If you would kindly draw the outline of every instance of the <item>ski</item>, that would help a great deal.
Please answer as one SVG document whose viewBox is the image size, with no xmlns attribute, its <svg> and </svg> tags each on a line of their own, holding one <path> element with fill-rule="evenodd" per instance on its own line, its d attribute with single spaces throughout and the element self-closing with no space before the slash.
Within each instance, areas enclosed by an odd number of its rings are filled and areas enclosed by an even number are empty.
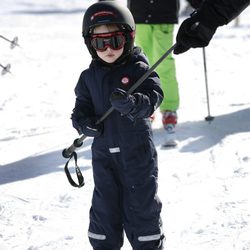
<svg viewBox="0 0 250 250">
<path fill-rule="evenodd" d="M 165 149 L 169 149 L 177 147 L 178 144 L 176 140 L 170 140 L 166 141 L 160 146 Z"/>
<path fill-rule="evenodd" d="M 165 132 L 164 135 L 164 141 L 162 145 L 162 148 L 173 148 L 177 146 L 177 142 L 175 134 L 175 126 L 173 124 L 169 124 L 165 127 L 164 132 Z"/>
</svg>

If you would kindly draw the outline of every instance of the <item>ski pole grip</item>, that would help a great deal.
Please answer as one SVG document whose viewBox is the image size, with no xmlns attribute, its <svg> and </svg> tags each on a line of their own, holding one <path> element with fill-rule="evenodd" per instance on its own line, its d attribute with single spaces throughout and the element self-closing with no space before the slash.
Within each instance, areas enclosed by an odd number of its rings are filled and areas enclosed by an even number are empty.
<svg viewBox="0 0 250 250">
<path fill-rule="evenodd" d="M 73 153 L 74 151 L 75 153 L 75 149 L 82 146 L 83 142 L 83 141 L 86 137 L 87 136 L 83 135 L 81 137 L 74 140 L 73 144 L 69 147 L 63 150 L 62 153 L 63 157 L 66 158 L 70 158 Z"/>
</svg>

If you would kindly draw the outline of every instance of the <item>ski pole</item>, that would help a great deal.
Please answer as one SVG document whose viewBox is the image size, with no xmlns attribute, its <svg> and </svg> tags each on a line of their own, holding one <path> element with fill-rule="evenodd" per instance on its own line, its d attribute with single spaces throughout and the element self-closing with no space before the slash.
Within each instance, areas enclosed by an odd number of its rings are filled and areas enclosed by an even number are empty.
<svg viewBox="0 0 250 250">
<path fill-rule="evenodd" d="M 147 72 L 138 79 L 135 83 L 127 92 L 127 94 L 130 94 L 144 82 L 144 81 L 155 69 L 174 49 L 176 46 L 176 44 L 175 44 L 165 52 L 151 68 L 149 68 Z M 87 136 L 83 134 L 80 138 L 75 139 L 72 145 L 69 147 L 63 150 L 62 154 L 64 158 L 70 158 L 73 153 L 76 149 L 76 148 L 81 147 L 83 142 Z M 114 109 L 115 108 L 111 107 L 107 110 L 99 120 L 97 120 L 96 125 L 97 125 L 107 118 L 113 111 Z"/>
<path fill-rule="evenodd" d="M 207 104 L 208 116 L 206 117 L 205 118 L 206 121 L 211 121 L 215 118 L 214 117 L 210 115 L 210 109 L 209 94 L 208 85 L 207 70 L 206 60 L 205 47 L 201 48 L 204 50 L 202 50 L 203 52 L 203 56 L 204 72 L 205 78 L 206 94 Z"/>
<path fill-rule="evenodd" d="M 10 44 L 10 48 L 12 49 L 16 47 L 17 46 L 21 47 L 20 46 L 18 43 L 18 37 L 14 37 L 12 41 L 5 37 L 1 35 L 0 34 L 0 38 L 4 39 L 4 40 L 9 42 Z"/>
<path fill-rule="evenodd" d="M 4 67 L 1 63 L 0 66 L 2 69 L 1 75 L 2 74 L 3 75 L 7 73 L 11 73 L 10 70 L 11 66 L 12 65 L 8 64 L 5 66 Z"/>
</svg>

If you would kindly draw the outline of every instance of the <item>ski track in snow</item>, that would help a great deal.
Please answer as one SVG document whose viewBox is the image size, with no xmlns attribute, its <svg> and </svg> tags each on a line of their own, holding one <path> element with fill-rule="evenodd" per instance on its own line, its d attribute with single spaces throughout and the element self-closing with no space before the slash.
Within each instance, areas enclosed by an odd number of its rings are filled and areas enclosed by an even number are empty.
<svg viewBox="0 0 250 250">
<path fill-rule="evenodd" d="M 0 5 L 1 21 L 1 34 L 11 38 L 18 35 L 21 48 L 9 49 L 9 44 L 0 39 L 1 64 L 12 63 L 11 73 L 0 77 L 0 117 L 1 121 L 0 140 L 0 250 L 91 250 L 87 237 L 88 218 L 93 186 L 90 150 L 92 139 L 87 138 L 78 152 L 78 162 L 85 179 L 85 186 L 80 189 L 70 187 L 63 170 L 66 161 L 61 154 L 63 149 L 69 146 L 78 135 L 71 127 L 70 115 L 74 104 L 74 88 L 82 69 L 87 67 L 90 59 L 81 37 L 82 13 L 92 1 L 80 0 L 36 1 L 2 0 Z M 157 148 L 159 161 L 159 195 L 163 203 L 162 215 L 166 237 L 166 250 L 250 250 L 250 131 L 249 66 L 250 12 L 249 8 L 241 15 L 239 27 L 235 27 L 233 22 L 227 26 L 220 28 L 206 50 L 211 114 L 216 118 L 210 123 L 203 120 L 207 115 L 202 49 L 196 49 L 176 57 L 177 70 L 181 99 L 181 104 L 178 112 L 179 118 L 176 135 L 179 145 L 173 149 L 162 149 L 161 145 L 165 138 L 158 111 L 154 124 L 154 140 Z M 123 250 L 131 249 L 126 239 Z M 74 177 L 73 162 L 70 162 L 70 171 Z"/>
</svg>

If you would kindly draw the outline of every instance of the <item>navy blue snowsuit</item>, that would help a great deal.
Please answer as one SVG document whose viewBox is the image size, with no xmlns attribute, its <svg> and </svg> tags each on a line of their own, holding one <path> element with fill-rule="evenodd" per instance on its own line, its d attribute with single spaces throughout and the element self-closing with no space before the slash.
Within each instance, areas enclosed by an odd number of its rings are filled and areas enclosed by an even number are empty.
<svg viewBox="0 0 250 250">
<path fill-rule="evenodd" d="M 104 127 L 102 135 L 94 139 L 92 145 L 92 159 L 94 182 L 95 187 L 93 192 L 92 205 L 90 211 L 89 240 L 95 250 L 119 250 L 123 244 L 123 229 L 134 250 L 144 250 L 154 249 L 159 242 L 161 235 L 161 223 L 160 214 L 162 205 L 157 195 L 157 178 L 158 174 L 157 153 L 152 140 L 152 132 L 149 117 L 160 104 L 163 98 L 163 94 L 158 76 L 154 71 L 138 88 L 135 92 L 143 93 L 149 97 L 151 105 L 151 112 L 142 112 L 142 117 L 133 121 L 126 116 L 122 116 L 118 111 L 114 110 L 103 122 Z M 108 67 L 97 61 L 92 61 L 90 67 L 82 73 L 75 89 L 76 97 L 76 104 L 72 115 L 73 123 L 79 110 L 87 117 L 101 117 L 111 106 L 109 97 L 117 87 L 127 91 L 148 69 L 145 57 L 135 49 L 133 55 L 123 63 Z"/>
</svg>

